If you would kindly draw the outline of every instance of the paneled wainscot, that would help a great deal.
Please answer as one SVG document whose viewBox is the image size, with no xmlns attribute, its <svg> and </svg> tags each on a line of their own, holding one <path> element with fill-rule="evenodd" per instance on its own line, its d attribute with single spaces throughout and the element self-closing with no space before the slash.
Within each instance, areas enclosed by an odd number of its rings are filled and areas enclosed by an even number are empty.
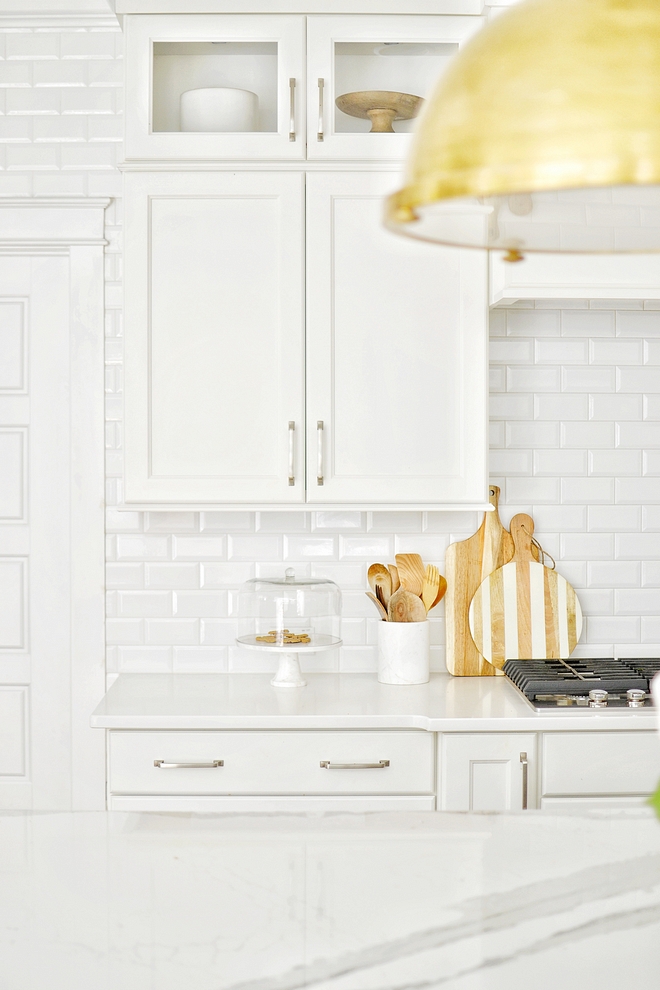
<svg viewBox="0 0 660 990">
<path fill-rule="evenodd" d="M 382 685 L 370 674 L 307 674 L 308 688 L 291 692 L 273 691 L 267 674 L 121 674 L 92 716 L 92 726 L 108 730 L 108 807 L 113 810 L 204 811 L 360 811 L 407 810 L 502 811 L 556 808 L 628 807 L 641 804 L 656 785 L 660 770 L 660 752 L 655 713 L 648 711 L 564 712 L 535 713 L 512 685 L 501 678 L 455 678 L 435 673 L 428 684 L 411 687 Z"/>
</svg>

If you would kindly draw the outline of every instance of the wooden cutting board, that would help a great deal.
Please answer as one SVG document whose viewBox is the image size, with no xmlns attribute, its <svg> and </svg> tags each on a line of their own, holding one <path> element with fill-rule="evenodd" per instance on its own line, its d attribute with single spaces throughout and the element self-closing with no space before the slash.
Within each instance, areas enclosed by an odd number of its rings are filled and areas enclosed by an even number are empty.
<svg viewBox="0 0 660 990">
<path fill-rule="evenodd" d="M 530 515 L 518 514 L 511 521 L 511 533 L 515 549 L 513 559 L 485 578 L 475 594 L 469 609 L 470 630 L 476 646 L 483 656 L 500 670 L 507 659 L 569 658 L 579 639 L 582 627 L 582 613 L 575 591 L 563 577 L 534 559 L 532 540 L 534 525 Z"/>
<path fill-rule="evenodd" d="M 484 578 L 513 558 L 514 546 L 510 533 L 502 526 L 498 512 L 500 489 L 496 486 L 490 486 L 489 500 L 495 511 L 485 513 L 483 522 L 475 534 L 466 540 L 453 543 L 447 549 L 445 560 L 445 574 L 447 581 L 447 591 L 445 597 L 446 647 L 446 662 L 449 672 L 457 676 L 496 675 L 500 672 L 485 660 L 476 648 L 469 629 L 468 612 L 471 601 Z"/>
</svg>

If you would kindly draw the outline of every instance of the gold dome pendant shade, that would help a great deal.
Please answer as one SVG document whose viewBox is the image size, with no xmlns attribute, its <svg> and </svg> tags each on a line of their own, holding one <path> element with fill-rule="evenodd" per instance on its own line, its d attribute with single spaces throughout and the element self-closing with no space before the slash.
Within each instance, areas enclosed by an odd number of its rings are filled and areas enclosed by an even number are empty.
<svg viewBox="0 0 660 990">
<path fill-rule="evenodd" d="M 448 244 L 505 250 L 512 261 L 531 251 L 598 253 L 660 251 L 660 0 L 527 0 L 496 18 L 461 50 L 437 85 L 420 116 L 406 170 L 405 186 L 386 201 L 386 225 L 392 230 L 418 238 Z"/>
</svg>

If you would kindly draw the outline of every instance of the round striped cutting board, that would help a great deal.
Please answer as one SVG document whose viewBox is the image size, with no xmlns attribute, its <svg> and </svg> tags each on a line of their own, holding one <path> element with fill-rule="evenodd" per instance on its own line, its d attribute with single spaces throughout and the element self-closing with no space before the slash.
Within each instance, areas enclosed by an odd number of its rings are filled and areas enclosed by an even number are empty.
<svg viewBox="0 0 660 990">
<path fill-rule="evenodd" d="M 510 529 L 516 549 L 512 560 L 485 578 L 472 599 L 469 609 L 470 632 L 478 650 L 491 664 L 501 669 L 507 659 L 569 658 L 579 639 L 582 629 L 582 612 L 574 589 L 563 577 L 535 560 L 532 551 L 533 520 L 527 514 L 518 514 L 511 521 Z"/>
</svg>

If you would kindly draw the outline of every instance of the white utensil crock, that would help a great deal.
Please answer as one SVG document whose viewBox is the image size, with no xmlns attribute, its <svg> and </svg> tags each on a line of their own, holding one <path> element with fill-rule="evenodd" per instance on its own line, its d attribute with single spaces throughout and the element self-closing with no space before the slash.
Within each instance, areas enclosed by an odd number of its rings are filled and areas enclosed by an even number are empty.
<svg viewBox="0 0 660 990">
<path fill-rule="evenodd" d="M 382 683 L 408 685 L 426 683 L 429 679 L 429 621 L 419 622 L 399 622 L 381 621 L 378 625 L 378 681 Z"/>
<path fill-rule="evenodd" d="M 222 132 L 243 132 L 256 130 L 257 122 L 258 98 L 256 94 L 250 91 L 232 88 L 214 87 L 190 90 L 181 94 L 180 103 L 180 121 L 181 131 Z"/>
</svg>

